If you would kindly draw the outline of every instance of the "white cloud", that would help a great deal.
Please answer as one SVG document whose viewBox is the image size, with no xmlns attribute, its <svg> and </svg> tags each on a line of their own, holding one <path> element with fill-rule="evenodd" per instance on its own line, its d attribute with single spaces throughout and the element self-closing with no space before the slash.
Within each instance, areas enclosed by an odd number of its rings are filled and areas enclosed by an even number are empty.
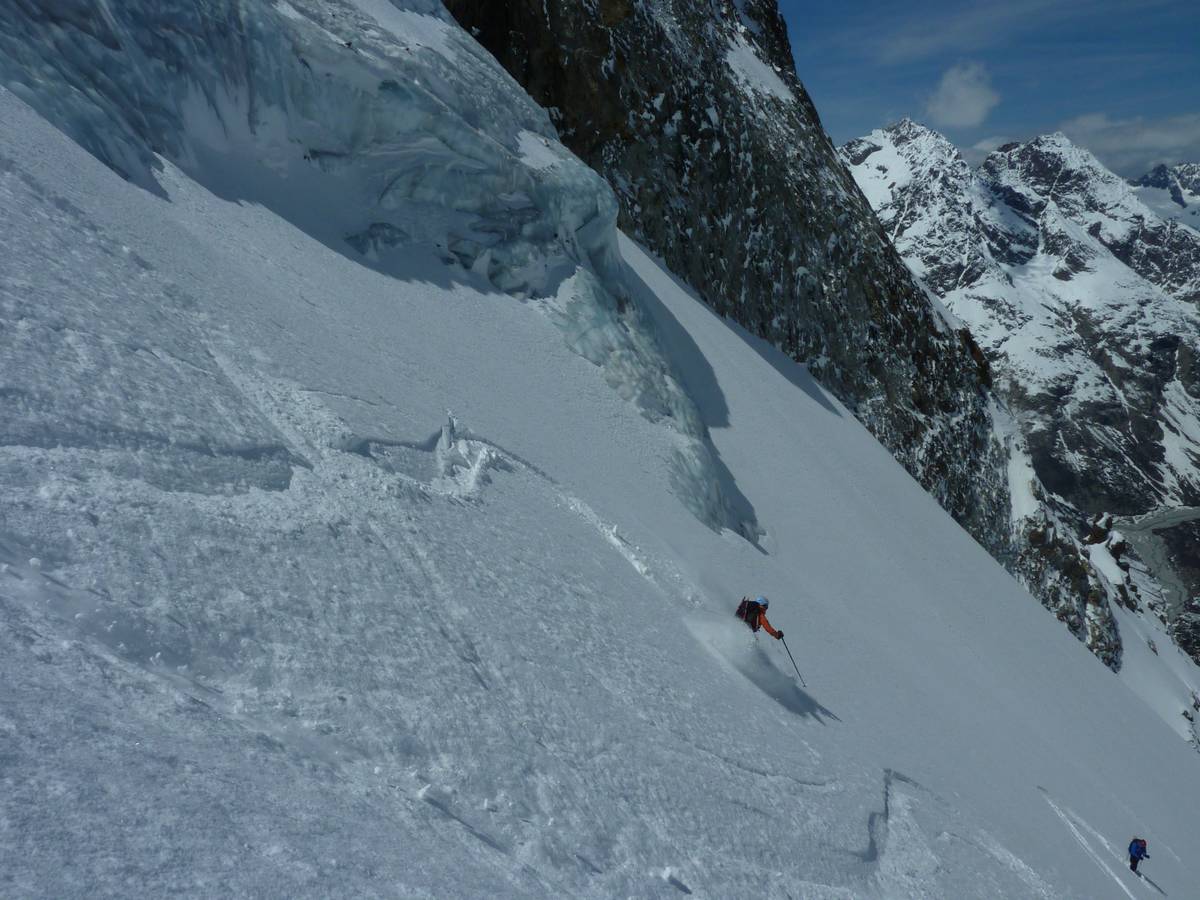
<svg viewBox="0 0 1200 900">
<path fill-rule="evenodd" d="M 964 4 L 961 8 L 939 15 L 936 27 L 931 27 L 927 21 L 912 24 L 911 19 L 902 26 L 889 28 L 886 37 L 878 37 L 878 55 L 882 63 L 894 64 L 929 58 L 955 50 L 969 52 L 994 44 L 1012 32 L 1032 28 L 1048 14 L 1055 16 L 1061 14 L 1061 0 L 1010 0 L 1010 2 L 975 5 Z"/>
<path fill-rule="evenodd" d="M 1058 128 L 1073 141 L 1088 149 L 1110 168 L 1122 175 L 1130 177 L 1140 176 L 1158 163 L 1200 162 L 1200 113 L 1190 113 L 1172 117 L 1148 120 L 1144 118 L 1114 119 L 1103 113 L 1091 113 L 1063 122 Z"/>
<path fill-rule="evenodd" d="M 855 23 L 854 29 L 846 35 L 847 44 L 858 47 L 884 64 L 901 64 L 956 53 L 973 53 L 988 48 L 1007 45 L 1022 34 L 1038 33 L 1079 21 L 1086 22 L 1129 11 L 1129 0 L 1076 0 L 1066 3 L 1061 0 L 1008 0 L 1004 2 L 951 4 L 937 13 L 936 25 L 931 25 L 929 12 L 914 11 L 911 5 L 896 4 L 888 17 L 872 10 L 870 19 Z M 1139 0 L 1142 6 L 1163 6 L 1179 0 Z"/>
<path fill-rule="evenodd" d="M 1000 99 L 1000 95 L 992 88 L 989 75 L 982 63 L 965 63 L 954 66 L 944 73 L 937 88 L 926 104 L 926 114 L 933 123 L 941 127 L 971 127 L 980 125 Z"/>
</svg>

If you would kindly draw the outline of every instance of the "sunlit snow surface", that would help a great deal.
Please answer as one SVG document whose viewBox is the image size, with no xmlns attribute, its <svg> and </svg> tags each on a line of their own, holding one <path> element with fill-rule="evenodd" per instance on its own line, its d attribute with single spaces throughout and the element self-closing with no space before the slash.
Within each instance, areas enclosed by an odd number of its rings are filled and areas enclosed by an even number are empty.
<svg viewBox="0 0 1200 900">
<path fill-rule="evenodd" d="M 0 896 L 763 897 L 1158 897 L 1124 868 L 1119 853 L 1134 830 L 1150 839 L 1149 876 L 1171 897 L 1196 885 L 1197 757 L 1010 579 L 799 366 L 712 315 L 606 220 L 580 220 L 579 205 L 547 203 L 543 215 L 563 230 L 503 265 L 555 260 L 568 269 L 525 297 L 497 272 L 416 238 L 386 246 L 386 264 L 337 249 L 308 215 L 289 223 L 263 199 L 215 194 L 163 161 L 155 195 L 123 181 L 2 90 L 0 97 L 0 685 Z M 744 592 L 765 592 L 808 683 L 798 684 L 780 644 L 754 639 L 730 614 Z M 754 509 L 759 545 L 696 514 L 712 484 Z M 678 459 L 701 435 L 720 464 L 688 480 Z M 244 147 L 219 146 L 198 175 L 263 149 L 248 136 Z M 620 319 L 606 305 L 616 278 L 643 320 Z M 493 171 L 526 180 L 516 142 Z"/>
<path fill-rule="evenodd" d="M 789 102 L 794 99 L 791 91 L 777 72 L 763 60 L 756 49 L 745 37 L 739 35 L 731 41 L 726 54 L 726 62 L 744 86 L 755 92 Z"/>
</svg>

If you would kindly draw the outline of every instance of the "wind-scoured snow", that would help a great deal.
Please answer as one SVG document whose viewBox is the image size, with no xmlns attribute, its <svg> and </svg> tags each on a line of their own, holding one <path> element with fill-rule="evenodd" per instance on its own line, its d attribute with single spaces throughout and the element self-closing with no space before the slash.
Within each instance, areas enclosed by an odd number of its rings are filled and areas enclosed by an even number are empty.
<svg viewBox="0 0 1200 900">
<path fill-rule="evenodd" d="M 570 163 L 531 170 L 515 129 L 507 146 L 487 129 L 421 141 L 422 118 L 409 139 L 347 150 L 331 186 L 289 155 L 294 107 L 265 108 L 237 142 L 148 161 L 146 190 L 120 178 L 5 90 L 0 96 L 0 484 L 0 739 L 0 893 L 18 896 L 740 897 L 1045 897 L 1158 896 L 1123 867 L 1118 852 L 1135 830 L 1151 841 L 1146 873 L 1170 896 L 1185 896 L 1199 876 L 1189 849 L 1200 815 L 1187 796 L 1198 758 L 998 567 L 801 366 L 709 311 L 603 214 L 607 189 Z M 404 147 L 381 171 L 424 174 L 390 219 L 365 219 L 360 193 L 381 153 Z M 780 644 L 755 638 L 731 616 L 738 597 L 764 592 L 808 683 L 800 687 Z M 223 190 L 249 157 L 284 174 L 272 201 Z M 468 166 L 442 145 L 453 137 L 491 149 Z M 527 104 L 503 73 L 482 63 L 473 75 Z M 373 236 L 361 252 L 323 221 Z M 528 200 L 489 194 L 500 184 L 535 192 Z M 49 82 L 38 88 L 47 113 L 62 109 Z"/>
<path fill-rule="evenodd" d="M 786 103 L 795 99 L 792 91 L 776 71 L 763 60 L 751 42 L 739 34 L 730 39 L 729 48 L 726 53 L 726 62 L 741 83 L 755 93 L 773 97 Z"/>
</svg>

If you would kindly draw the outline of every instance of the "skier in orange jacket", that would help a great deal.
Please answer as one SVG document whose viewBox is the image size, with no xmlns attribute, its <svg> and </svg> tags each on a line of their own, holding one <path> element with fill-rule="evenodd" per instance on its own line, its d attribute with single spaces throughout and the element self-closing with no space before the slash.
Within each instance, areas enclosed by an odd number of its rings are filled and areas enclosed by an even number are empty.
<svg viewBox="0 0 1200 900">
<path fill-rule="evenodd" d="M 761 628 L 765 629 L 767 633 L 779 641 L 784 637 L 783 631 L 775 629 L 767 619 L 766 612 L 770 602 L 766 597 L 760 596 L 753 601 L 743 598 L 735 614 L 738 618 L 743 620 L 754 633 Z"/>
</svg>

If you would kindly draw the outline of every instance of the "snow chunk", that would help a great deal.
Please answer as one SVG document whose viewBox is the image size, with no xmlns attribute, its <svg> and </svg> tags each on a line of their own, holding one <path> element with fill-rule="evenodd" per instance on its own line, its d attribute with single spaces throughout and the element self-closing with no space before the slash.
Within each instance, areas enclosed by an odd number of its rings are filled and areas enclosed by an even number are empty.
<svg viewBox="0 0 1200 900">
<path fill-rule="evenodd" d="M 294 21 L 302 22 L 306 21 L 302 15 L 290 4 L 284 0 L 277 0 L 274 6 L 284 16 Z"/>
<path fill-rule="evenodd" d="M 1101 543 L 1088 546 L 1087 550 L 1092 566 L 1114 585 L 1124 584 L 1125 579 L 1124 574 L 1106 546 Z"/>
<path fill-rule="evenodd" d="M 455 26 L 433 14 L 424 14 L 418 11 L 398 8 L 388 0 L 353 0 L 354 5 L 373 18 L 384 28 L 410 47 L 425 47 L 449 58 L 454 55 L 450 37 L 458 30 Z"/>
<path fill-rule="evenodd" d="M 523 129 L 518 135 L 518 146 L 521 156 L 521 162 L 530 169 L 538 170 L 547 169 L 563 162 L 565 154 L 557 150 L 547 137 Z"/>
<path fill-rule="evenodd" d="M 1011 522 L 1014 530 L 1019 529 L 1023 522 L 1037 518 L 1043 508 L 1034 490 L 1038 481 L 1027 444 L 1015 419 L 1008 410 L 993 400 L 991 404 L 991 416 L 996 437 L 1006 449 L 1008 460 L 1008 476 L 1011 501 Z"/>
</svg>

